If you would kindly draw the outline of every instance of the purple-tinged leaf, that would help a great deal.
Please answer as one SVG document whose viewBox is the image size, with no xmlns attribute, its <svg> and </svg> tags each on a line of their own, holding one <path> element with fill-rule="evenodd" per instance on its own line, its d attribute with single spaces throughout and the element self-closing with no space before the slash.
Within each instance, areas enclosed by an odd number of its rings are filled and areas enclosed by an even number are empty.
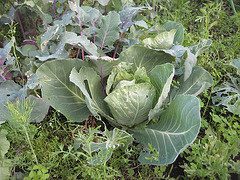
<svg viewBox="0 0 240 180">
<path fill-rule="evenodd" d="M 4 66 L 4 63 L 7 57 L 7 56 L 10 52 L 13 45 L 13 43 L 15 40 L 15 38 L 13 37 L 10 42 L 6 44 L 4 48 L 0 48 L 0 66 Z M 12 78 L 11 73 L 9 71 L 9 67 L 6 67 L 2 68 L 2 71 L 0 71 L 0 83 L 1 85 L 2 81 L 11 80 Z"/>
<path fill-rule="evenodd" d="M 29 40 L 25 41 L 22 43 L 22 46 L 29 45 L 34 45 L 38 50 L 39 48 L 36 42 L 34 41 L 27 41 Z"/>
<path fill-rule="evenodd" d="M 144 10 L 150 10 L 150 8 L 144 7 L 129 7 L 119 12 L 120 16 L 121 23 L 119 27 L 120 27 L 121 31 L 121 32 L 125 32 L 135 23 L 131 21 L 133 20 L 132 19 L 136 16 L 139 11 Z"/>
<path fill-rule="evenodd" d="M 77 34 L 73 32 L 64 32 L 60 38 L 61 40 L 56 47 L 55 50 L 53 49 L 54 54 L 43 56 L 36 56 L 40 61 L 44 61 L 48 59 L 59 58 L 59 59 L 63 59 L 68 57 L 68 53 L 65 49 L 65 44 L 69 44 L 74 45 L 82 49 L 89 54 L 92 55 L 98 56 L 97 48 L 95 44 L 91 43 L 87 38 L 86 36 L 77 36 Z"/>
<path fill-rule="evenodd" d="M 100 48 L 101 46 L 101 50 L 105 47 L 113 47 L 113 44 L 119 37 L 120 30 L 119 27 L 118 27 L 121 22 L 120 21 L 120 17 L 118 13 L 111 11 L 108 15 L 103 17 L 102 21 L 103 21 L 102 27 L 101 28 L 96 30 L 96 42 L 95 42 Z"/>
<path fill-rule="evenodd" d="M 71 10 L 76 12 L 78 17 L 79 17 L 79 19 L 82 23 L 83 24 L 90 19 L 90 14 L 86 12 L 85 12 L 83 8 L 78 5 L 80 5 L 79 1 L 80 3 L 80 0 L 69 0 L 69 2 L 68 0 L 69 6 Z"/>
<path fill-rule="evenodd" d="M 26 1 L 23 3 L 31 7 L 31 9 L 35 11 L 41 18 L 44 24 L 48 24 L 52 22 L 52 16 L 46 13 L 44 13 L 41 6 L 43 5 L 42 1 L 36 1 L 38 2 L 32 1 Z"/>
<path fill-rule="evenodd" d="M 0 71 L 0 85 L 2 83 L 1 80 L 2 78 L 3 80 L 4 81 L 13 79 L 12 78 L 12 76 L 10 72 L 9 71 L 9 67 L 6 67 L 3 72 L 2 74 Z"/>
</svg>

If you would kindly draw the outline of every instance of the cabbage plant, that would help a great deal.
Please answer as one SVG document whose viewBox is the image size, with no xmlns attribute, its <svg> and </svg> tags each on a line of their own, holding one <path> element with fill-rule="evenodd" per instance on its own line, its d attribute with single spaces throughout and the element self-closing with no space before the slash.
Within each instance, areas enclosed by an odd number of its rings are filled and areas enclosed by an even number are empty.
<svg viewBox="0 0 240 180">
<path fill-rule="evenodd" d="M 180 87 L 175 87 L 173 80 L 175 78 L 175 67 L 170 63 L 164 63 L 156 65 L 152 64 L 152 68 L 147 69 L 143 66 L 138 65 L 122 61 L 116 66 L 112 70 L 107 79 L 107 84 L 104 91 L 102 84 L 102 78 L 88 63 L 77 59 L 73 60 L 55 60 L 44 63 L 36 72 L 41 80 L 42 94 L 51 104 L 51 105 L 70 119 L 76 121 L 82 121 L 91 114 L 100 119 L 103 117 L 109 121 L 112 126 L 119 127 L 131 134 L 144 148 L 140 154 L 139 161 L 143 164 L 149 164 L 162 165 L 174 162 L 178 155 L 190 144 L 194 141 L 198 134 L 200 127 L 200 107 L 198 98 L 194 97 L 212 84 L 212 79 L 209 73 L 200 67 L 194 67 L 190 76 L 186 81 L 179 79 L 180 83 Z"/>
<path fill-rule="evenodd" d="M 107 133 L 108 142 L 92 143 L 92 151 L 88 150 L 88 154 L 99 152 L 99 159 L 104 151 L 107 156 L 106 161 L 113 150 L 108 150 L 122 144 L 123 137 L 130 139 L 131 134 L 143 147 L 139 159 L 142 164 L 149 164 L 162 165 L 172 163 L 177 157 L 197 136 L 200 126 L 200 109 L 199 102 L 196 96 L 212 84 L 212 79 L 209 73 L 202 68 L 197 66 L 197 56 L 211 44 L 210 40 L 204 40 L 196 46 L 188 47 L 182 46 L 184 30 L 181 24 L 173 22 L 168 22 L 163 25 L 158 24 L 149 28 L 146 22 L 136 17 L 139 12 L 151 10 L 147 7 L 131 7 L 124 3 L 119 3 L 118 11 L 111 11 L 103 15 L 101 10 L 88 6 L 80 6 L 80 0 L 67 0 L 67 8 L 63 11 L 64 0 L 54 1 L 54 12 L 56 8 L 56 3 L 62 5 L 57 9 L 58 14 L 53 22 L 53 17 L 45 13 L 42 1 L 26 1 L 22 4 L 18 4 L 19 8 L 26 8 L 35 12 L 37 17 L 41 17 L 42 25 L 39 32 L 45 32 L 37 37 L 37 41 L 24 41 L 22 47 L 15 47 L 23 56 L 30 57 L 26 59 L 26 74 L 28 81 L 26 85 L 22 87 L 11 81 L 5 76 L 6 66 L 10 61 L 6 63 L 10 51 L 11 41 L 0 53 L 3 57 L 0 61 L 0 95 L 0 105 L 4 106 L 8 100 L 25 99 L 28 89 L 38 88 L 37 78 L 40 82 L 42 97 L 48 101 L 50 105 L 72 121 L 81 122 L 85 120 L 90 116 L 95 116 L 98 120 L 108 120 L 114 130 Z M 31 97 L 35 107 L 31 115 L 36 122 L 40 122 L 48 111 L 48 103 L 39 99 Z M 79 51 L 82 59 L 69 59 L 71 48 L 78 49 L 76 58 L 80 57 Z M 1 112 L 7 112 L 4 108 L 0 108 L 0 124 L 6 120 L 1 117 Z M 100 4 L 107 5 L 109 1 L 99 0 Z M 44 5 L 51 5 L 52 0 L 48 2 Z M 115 126 L 122 129 L 116 131 Z M 128 139 L 125 147 L 129 144 Z"/>
<path fill-rule="evenodd" d="M 132 29 L 131 35 L 126 48 L 119 54 L 119 58 L 109 57 L 108 51 L 104 51 L 102 47 L 107 47 L 111 48 L 115 40 L 110 36 L 105 36 L 110 32 L 119 30 L 116 25 L 120 21 L 111 21 L 110 14 L 105 19 L 102 28 L 95 32 L 101 46 L 98 50 L 99 44 L 94 48 L 96 53 L 90 53 L 89 49 L 92 45 L 80 47 L 88 54 L 84 60 L 76 59 L 60 59 L 47 61 L 39 67 L 36 73 L 40 81 L 42 96 L 57 110 L 63 114 L 72 121 L 81 122 L 85 120 L 90 116 L 94 116 L 98 119 L 103 121 L 107 120 L 113 127 L 121 128 L 126 134 L 130 134 L 143 146 L 139 159 L 142 164 L 164 165 L 174 162 L 178 155 L 194 141 L 198 134 L 201 122 L 199 101 L 196 96 L 212 85 L 213 81 L 211 76 L 207 71 L 200 67 L 196 66 L 197 60 L 197 56 L 211 44 L 210 40 L 204 40 L 195 46 L 187 47 L 180 45 L 183 40 L 183 27 L 175 22 L 169 22 L 165 24 L 155 33 L 154 37 L 142 37 Z M 82 42 L 82 38 L 78 38 L 68 31 L 65 35 L 68 42 L 72 37 L 71 43 L 77 41 Z M 114 29 L 107 29 L 112 26 Z M 109 41 L 105 40 L 110 37 Z"/>
</svg>

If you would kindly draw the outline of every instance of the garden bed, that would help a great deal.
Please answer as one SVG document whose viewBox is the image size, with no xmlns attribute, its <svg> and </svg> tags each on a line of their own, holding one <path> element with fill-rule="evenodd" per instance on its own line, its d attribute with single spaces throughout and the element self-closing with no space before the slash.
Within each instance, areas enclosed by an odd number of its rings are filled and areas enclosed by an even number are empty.
<svg viewBox="0 0 240 180">
<path fill-rule="evenodd" d="M 17 1 L 5 0 L 0 10 L 0 104 L 0 179 L 175 179 L 239 179 L 240 168 L 239 150 L 240 120 L 240 59 L 239 55 L 240 39 L 240 4 L 234 1 L 143 1 L 100 1 L 60 0 L 44 1 L 40 0 L 30 1 Z"/>
</svg>

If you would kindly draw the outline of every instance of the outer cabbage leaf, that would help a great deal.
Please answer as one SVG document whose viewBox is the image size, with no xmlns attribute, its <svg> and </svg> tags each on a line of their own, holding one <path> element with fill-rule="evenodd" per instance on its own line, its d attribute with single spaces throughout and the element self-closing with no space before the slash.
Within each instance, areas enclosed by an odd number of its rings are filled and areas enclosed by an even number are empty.
<svg viewBox="0 0 240 180">
<path fill-rule="evenodd" d="M 15 37 L 13 37 L 10 42 L 5 45 L 4 48 L 0 48 L 0 66 L 2 66 L 3 65 L 5 60 L 7 57 L 7 56 L 10 52 L 12 47 L 15 40 Z"/>
<path fill-rule="evenodd" d="M 170 90 L 171 85 L 175 70 L 174 71 L 174 67 L 172 64 L 166 63 L 166 64 L 155 66 L 157 67 L 153 68 L 149 75 L 152 85 L 156 88 L 157 94 L 158 100 L 157 98 L 157 103 L 153 109 L 149 112 L 149 120 L 159 115 L 160 109 L 164 100 L 166 99 Z"/>
<path fill-rule="evenodd" d="M 41 36 L 41 40 L 40 47 L 42 52 L 44 52 L 46 48 L 48 43 L 49 43 L 49 41 L 53 39 L 53 40 L 56 39 L 56 38 L 59 33 L 59 24 L 56 24 L 56 25 L 48 27 L 46 32 Z"/>
<path fill-rule="evenodd" d="M 142 151 L 140 155 L 139 160 L 142 164 L 165 165 L 174 162 L 179 154 L 183 151 L 194 141 L 198 134 L 200 127 L 200 123 L 201 119 L 200 114 L 200 107 L 198 98 L 191 96 L 185 96 L 181 95 L 176 97 L 167 110 L 160 115 L 160 122 L 148 126 L 144 129 L 137 129 L 133 131 L 133 136 L 140 142 L 146 145 L 151 143 L 151 146 L 157 150 L 157 156 L 151 153 L 147 147 Z"/>
<path fill-rule="evenodd" d="M 10 168 L 12 167 L 12 164 L 10 159 L 5 159 L 5 155 L 8 151 L 10 147 L 10 143 L 7 139 L 6 134 L 7 136 L 7 131 L 3 129 L 0 132 L 0 145 L 1 143 L 0 150 L 0 179 L 5 180 L 5 179 L 9 179 L 11 174 Z"/>
<path fill-rule="evenodd" d="M 133 139 L 132 135 L 123 130 L 119 130 L 118 128 L 114 128 L 113 131 L 108 131 L 107 129 L 104 133 L 105 136 L 106 134 L 107 140 L 107 141 L 103 143 L 101 143 L 99 147 L 98 143 L 90 143 L 90 144 L 93 148 L 94 144 L 98 152 L 99 151 L 97 155 L 92 157 L 88 159 L 88 162 L 93 164 L 96 165 L 103 164 L 110 159 L 114 149 L 118 148 L 119 147 L 124 150 L 126 150 L 128 147 L 131 142 L 132 144 Z M 97 148 L 98 146 L 98 150 Z"/>
<path fill-rule="evenodd" d="M 124 62 L 133 63 L 133 70 L 135 70 L 138 68 L 145 67 L 147 71 L 148 72 L 149 72 L 157 65 L 158 65 L 174 61 L 174 59 L 171 55 L 166 53 L 162 51 L 156 51 L 140 45 L 135 45 L 130 47 L 121 53 L 119 59 L 120 62 Z"/>
<path fill-rule="evenodd" d="M 121 147 L 123 151 L 124 150 L 127 150 L 128 146 L 132 143 L 133 139 L 132 135 L 131 135 L 125 131 L 123 130 L 117 129 L 119 128 L 114 128 L 113 131 L 109 131 L 106 129 L 107 130 L 103 133 L 105 133 L 107 137 L 106 148 L 113 148 L 113 149 L 117 147 Z"/>
<path fill-rule="evenodd" d="M 93 69 L 88 67 L 82 67 L 78 73 L 74 67 L 72 71 L 71 72 L 70 77 L 70 81 L 80 88 L 85 97 L 88 108 L 90 111 L 94 116 L 98 116 L 98 113 L 102 114 L 106 114 L 108 110 L 107 111 L 107 106 L 105 102 L 103 100 L 105 97 L 104 91 L 103 87 L 101 83 L 101 79 Z"/>
<path fill-rule="evenodd" d="M 34 96 L 30 95 L 25 99 L 16 99 L 15 102 L 11 102 L 15 107 L 15 108 L 19 109 L 19 111 L 25 110 L 27 106 L 28 107 L 29 107 L 31 111 L 29 115 L 30 115 L 30 117 L 26 119 L 30 121 L 25 123 L 35 122 L 33 123 L 38 123 L 42 121 L 47 114 L 49 109 L 49 103 L 45 100 L 41 98 L 38 98 Z M 11 119 L 13 111 L 9 110 L 9 105 L 8 103 L 3 105 L 5 107 L 1 109 L 0 112 L 2 111 L 5 113 L 1 113 L 0 116 L 0 123 L 1 125 L 1 121 L 8 120 L 12 125 L 15 124 Z M 19 124 L 18 122 L 17 125 L 13 125 L 17 128 Z"/>
<path fill-rule="evenodd" d="M 31 114 L 31 120 L 35 123 L 40 123 L 44 118 L 47 114 L 49 109 L 49 105 L 50 106 L 48 102 L 46 102 L 46 100 L 41 98 L 37 98 L 37 97 L 30 95 L 32 96 L 30 96 L 25 100 L 28 100 L 32 102 L 33 104 L 33 108 Z"/>
<path fill-rule="evenodd" d="M 184 81 L 186 81 L 190 76 L 192 72 L 193 67 L 196 65 L 197 61 L 197 57 L 191 52 L 189 48 L 187 48 L 186 51 L 186 56 L 187 56 L 185 61 L 184 64 Z"/>
<path fill-rule="evenodd" d="M 43 5 L 43 2 L 41 1 L 37 1 L 27 0 L 23 3 L 31 7 L 31 9 L 35 11 L 41 18 L 42 19 L 44 24 L 48 24 L 52 22 L 52 16 L 50 14 L 44 13 L 42 9 Z"/>
<path fill-rule="evenodd" d="M 102 6 L 106 6 L 108 4 L 109 0 L 98 0 L 98 1 Z"/>
<path fill-rule="evenodd" d="M 90 14 L 86 12 L 85 11 L 81 6 L 80 8 L 80 0 L 69 0 L 68 3 L 71 10 L 77 12 L 77 15 L 82 24 L 90 19 Z"/>
<path fill-rule="evenodd" d="M 119 147 L 123 150 L 127 149 L 130 143 L 132 143 L 133 139 L 132 135 L 123 130 L 117 129 L 119 128 L 114 128 L 113 131 L 108 131 L 105 126 L 105 132 L 101 133 L 103 137 L 99 139 L 98 138 L 98 142 L 93 142 L 91 139 L 91 134 L 89 137 L 89 134 L 80 134 L 79 138 L 74 139 L 74 148 L 77 149 L 81 146 L 84 151 L 89 155 L 87 158 L 88 163 L 95 165 L 103 164 L 107 162 L 110 158 L 114 150 L 115 149 Z M 94 129 L 90 132 L 93 133 L 100 133 Z M 96 154 L 91 154 L 94 153 Z"/>
<path fill-rule="evenodd" d="M 177 45 L 173 46 L 171 49 L 165 50 L 161 50 L 175 57 L 178 57 L 179 58 L 184 55 L 184 54 L 188 48 L 181 45 Z"/>
<path fill-rule="evenodd" d="M 28 71 L 24 74 L 27 76 L 27 81 L 26 86 L 30 89 L 34 89 L 38 84 L 38 76 L 34 73 L 32 71 Z"/>
<path fill-rule="evenodd" d="M 97 56 L 98 54 L 96 45 L 89 41 L 86 36 L 77 36 L 77 34 L 73 32 L 69 32 L 65 31 L 61 36 L 60 39 L 61 39 L 57 46 L 56 46 L 53 54 L 49 55 L 35 56 L 38 57 L 40 61 L 44 61 L 48 59 L 57 58 L 61 59 L 66 58 L 67 58 L 69 54 L 68 53 L 64 48 L 66 44 L 76 45 L 81 48 L 89 54 L 91 55 L 95 55 Z"/>
<path fill-rule="evenodd" d="M 186 49 L 187 51 L 187 57 L 184 64 L 185 71 L 184 74 L 184 80 L 186 81 L 188 79 L 192 72 L 192 68 L 196 65 L 197 61 L 197 57 L 199 56 L 201 52 L 205 51 L 212 43 L 212 41 L 211 40 L 207 40 L 203 39 L 199 44 Z"/>
<path fill-rule="evenodd" d="M 94 69 L 98 74 L 99 75 L 101 75 L 102 72 L 103 77 L 107 76 L 111 72 L 112 68 L 118 64 L 119 62 L 118 63 L 117 59 L 112 58 L 108 56 L 99 57 L 97 56 L 86 56 L 86 58 L 88 61 L 88 65 Z M 101 70 L 100 62 L 101 62 L 102 68 Z"/>
<path fill-rule="evenodd" d="M 184 39 L 184 28 L 182 24 L 172 21 L 170 21 L 166 23 L 165 22 L 164 27 L 165 27 L 167 31 L 169 31 L 173 29 L 176 29 L 177 30 L 176 33 L 174 37 L 174 41 L 172 42 L 175 44 L 182 44 L 182 43 Z"/>
<path fill-rule="evenodd" d="M 168 31 L 163 32 L 159 33 L 156 37 L 152 38 L 147 38 L 143 40 L 143 43 L 150 47 L 150 48 L 157 49 L 169 49 L 173 46 L 174 36 L 175 38 L 176 29 L 172 29 L 172 30 L 168 32 Z"/>
<path fill-rule="evenodd" d="M 148 114 L 152 106 L 155 95 L 155 90 L 151 84 L 147 83 L 140 83 L 142 84 L 138 84 L 131 86 L 126 86 L 120 89 L 118 89 L 109 94 L 104 100 L 107 102 L 111 112 L 114 118 L 117 122 L 120 125 L 130 127 L 137 125 L 142 123 L 148 119 Z"/>
<path fill-rule="evenodd" d="M 201 67 L 195 66 L 194 68 L 193 66 L 192 72 L 189 78 L 185 81 L 181 80 L 180 82 L 180 86 L 178 90 L 177 89 L 177 94 L 190 95 L 196 96 L 202 92 L 206 89 L 210 87 L 213 83 L 213 80 L 209 72 L 208 72 L 204 69 Z"/>
<path fill-rule="evenodd" d="M 212 42 L 212 40 L 210 40 L 202 39 L 200 43 L 194 46 L 191 46 L 190 49 L 193 54 L 197 57 L 203 52 L 211 46 Z"/>
<path fill-rule="evenodd" d="M 4 180 L 6 179 L 10 179 L 11 173 L 11 169 L 13 165 L 11 161 L 11 159 L 4 159 L 1 161 L 0 168 L 0 179 Z"/>
<path fill-rule="evenodd" d="M 128 31 L 129 28 L 134 24 L 139 25 L 140 22 L 144 27 L 145 25 L 145 21 L 140 21 L 132 22 L 132 19 L 136 16 L 139 11 L 144 10 L 149 10 L 152 8 L 144 7 L 128 7 L 119 12 L 120 16 L 121 23 L 120 26 L 121 31 L 124 32 Z"/>
<path fill-rule="evenodd" d="M 73 59 L 72 60 L 68 59 L 69 60 L 55 60 L 47 62 L 40 66 L 38 70 L 37 69 L 37 74 L 40 80 L 42 95 L 50 104 L 52 106 L 57 110 L 62 113 L 71 120 L 76 121 L 83 121 L 91 114 L 87 107 L 85 100 L 85 97 L 79 88 L 69 80 L 69 76 L 71 72 L 74 67 L 78 71 L 82 65 L 86 65 L 84 61 Z"/>
<path fill-rule="evenodd" d="M 8 101 L 13 101 L 17 99 L 18 98 L 22 99 L 23 98 L 26 96 L 26 91 L 25 87 L 24 89 L 19 85 L 14 82 L 15 81 L 10 80 L 8 81 L 4 81 L 0 86 L 0 95 L 1 93 L 0 99 L 0 103 L 1 105 L 7 102 Z"/>
</svg>

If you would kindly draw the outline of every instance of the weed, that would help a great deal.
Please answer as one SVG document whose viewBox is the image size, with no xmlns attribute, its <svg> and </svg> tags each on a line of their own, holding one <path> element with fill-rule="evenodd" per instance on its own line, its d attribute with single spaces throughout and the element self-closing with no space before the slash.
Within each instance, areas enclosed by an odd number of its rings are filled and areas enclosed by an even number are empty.
<svg viewBox="0 0 240 180">
<path fill-rule="evenodd" d="M 230 177 L 231 172 L 237 172 L 237 166 L 235 167 L 231 160 L 231 156 L 235 157 L 239 151 L 239 143 L 235 136 L 231 136 L 232 142 L 225 143 L 219 139 L 214 131 L 210 129 L 205 130 L 206 135 L 201 139 L 200 139 L 195 143 L 191 146 L 191 151 L 186 150 L 186 154 L 185 158 L 190 162 L 184 164 L 184 168 L 187 176 L 191 178 L 195 177 L 202 178 L 210 177 L 215 178 L 226 179 Z"/>
<path fill-rule="evenodd" d="M 212 16 L 218 16 L 218 14 L 221 9 L 222 3 L 215 3 L 213 2 L 209 3 L 204 3 L 204 7 L 199 9 L 202 14 L 201 16 L 197 16 L 197 19 L 194 21 L 202 23 L 202 28 L 203 34 L 201 34 L 205 39 L 209 38 L 210 32 L 210 31 L 213 27 L 217 25 L 218 21 L 216 20 L 212 22 L 210 21 L 213 19 Z"/>
<path fill-rule="evenodd" d="M 7 104 L 7 108 L 9 111 L 9 113 L 10 114 L 6 113 L 6 118 L 7 118 L 9 122 L 16 131 L 20 131 L 21 133 L 25 134 L 26 141 L 29 145 L 31 149 L 32 153 L 34 157 L 35 162 L 38 164 L 38 160 L 34 151 L 31 138 L 29 134 L 29 130 L 28 125 L 29 127 L 31 120 L 32 122 L 31 115 L 33 109 L 33 105 L 31 101 L 29 100 L 24 100 L 22 101 L 18 100 L 14 103 L 8 102 Z"/>
<path fill-rule="evenodd" d="M 49 178 L 51 176 L 48 173 L 48 172 L 47 168 L 43 166 L 41 164 L 33 166 L 33 168 L 28 168 L 28 170 L 32 170 L 31 171 L 28 176 L 29 177 L 25 177 L 24 180 L 45 180 Z"/>
</svg>

